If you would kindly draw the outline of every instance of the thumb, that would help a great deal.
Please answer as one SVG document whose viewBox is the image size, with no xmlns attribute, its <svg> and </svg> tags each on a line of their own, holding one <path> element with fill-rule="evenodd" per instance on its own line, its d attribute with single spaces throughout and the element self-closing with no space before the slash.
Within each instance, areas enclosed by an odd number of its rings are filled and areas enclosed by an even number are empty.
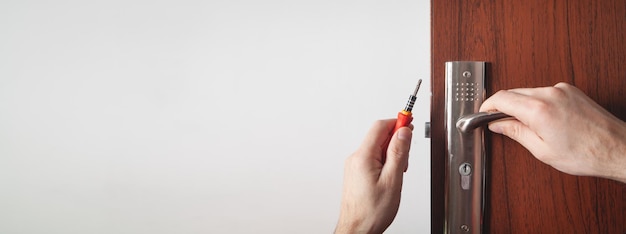
<svg viewBox="0 0 626 234">
<path fill-rule="evenodd" d="M 410 128 L 406 127 L 402 127 L 396 131 L 391 140 L 388 147 L 386 160 L 381 173 L 381 177 L 389 177 L 387 176 L 395 177 L 399 176 L 401 178 L 403 173 L 408 165 L 408 159 L 412 136 L 412 132 Z"/>
</svg>

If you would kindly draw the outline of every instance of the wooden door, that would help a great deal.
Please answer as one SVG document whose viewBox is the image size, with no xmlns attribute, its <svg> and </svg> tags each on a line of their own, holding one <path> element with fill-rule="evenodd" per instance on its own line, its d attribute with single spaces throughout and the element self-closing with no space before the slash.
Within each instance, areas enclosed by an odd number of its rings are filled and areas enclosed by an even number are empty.
<svg viewBox="0 0 626 234">
<path fill-rule="evenodd" d="M 432 26 L 432 111 L 431 115 L 432 165 L 432 233 L 442 233 L 444 216 L 444 172 L 445 166 L 444 99 L 444 61 L 468 60 L 489 61 L 486 91 L 488 96 L 501 89 L 524 87 L 550 86 L 563 81 L 574 85 L 622 120 L 626 120 L 626 0 L 526 0 L 522 1 L 474 0 L 431 0 Z M 560 172 L 536 160 L 529 152 L 516 142 L 501 135 L 486 133 L 487 151 L 487 179 L 484 224 L 485 233 L 626 233 L 626 185 L 605 179 L 571 176 Z"/>
</svg>

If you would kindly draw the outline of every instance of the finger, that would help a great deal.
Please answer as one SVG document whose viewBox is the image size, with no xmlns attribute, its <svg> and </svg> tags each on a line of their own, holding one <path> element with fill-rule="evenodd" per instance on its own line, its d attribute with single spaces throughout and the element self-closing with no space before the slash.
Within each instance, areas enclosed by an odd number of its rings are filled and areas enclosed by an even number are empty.
<svg viewBox="0 0 626 234">
<path fill-rule="evenodd" d="M 534 97 L 524 94 L 528 90 L 524 90 L 520 92 L 515 91 L 501 90 L 484 101 L 480 108 L 481 112 L 490 111 L 499 111 L 512 116 L 519 120 L 523 123 L 527 125 L 537 111 L 537 109 L 545 105 L 545 103 Z"/>
<path fill-rule="evenodd" d="M 368 132 L 360 147 L 365 150 L 369 150 L 369 151 L 373 152 L 377 150 L 381 150 L 380 148 L 383 144 L 389 137 L 391 132 L 395 126 L 396 119 L 387 119 L 385 120 L 379 120 L 374 123 Z"/>
<path fill-rule="evenodd" d="M 518 142 L 532 153 L 536 158 L 542 159 L 543 154 L 544 155 L 548 148 L 542 138 L 533 131 L 527 126 L 521 122 L 517 120 L 513 119 L 498 121 L 489 123 L 489 128 L 492 132 L 502 134 Z"/>
<path fill-rule="evenodd" d="M 543 98 L 553 98 L 555 95 L 562 94 L 569 92 L 581 92 L 576 87 L 564 82 L 560 82 L 552 87 L 548 86 L 549 87 L 526 88 L 518 88 L 506 90 L 506 91 L 515 93 L 532 97 Z"/>
<path fill-rule="evenodd" d="M 515 101 L 523 104 L 525 99 L 533 99 L 533 97 L 542 97 L 556 88 L 563 89 L 568 89 L 573 86 L 569 85 L 565 83 L 559 83 L 552 87 L 525 88 L 517 88 L 506 90 L 502 90 L 493 95 L 484 102 L 479 111 L 486 111 L 495 110 L 493 105 L 498 105 L 499 109 L 498 110 L 506 109 L 507 105 L 502 102 L 508 102 Z M 517 108 L 514 106 L 508 105 L 512 110 Z"/>
<path fill-rule="evenodd" d="M 518 99 L 522 97 L 516 97 L 521 94 L 519 94 L 510 92 L 511 91 L 505 90 L 500 90 L 488 98 L 482 103 L 480 108 L 479 111 L 482 112 L 494 111 L 496 110 L 504 112 L 504 102 L 511 101 L 509 100 Z"/>
<path fill-rule="evenodd" d="M 539 87 L 535 88 L 519 88 L 511 89 L 507 90 L 507 91 L 516 93 L 528 96 L 533 96 L 540 95 L 546 92 L 546 90 L 551 89 L 553 89 L 553 87 Z"/>
<path fill-rule="evenodd" d="M 410 147 L 411 146 L 412 132 L 409 127 L 402 127 L 396 131 L 391 140 L 389 146 L 387 150 L 387 157 L 381 173 L 381 176 L 396 182 L 400 182 L 404 171 L 407 167 Z"/>
</svg>

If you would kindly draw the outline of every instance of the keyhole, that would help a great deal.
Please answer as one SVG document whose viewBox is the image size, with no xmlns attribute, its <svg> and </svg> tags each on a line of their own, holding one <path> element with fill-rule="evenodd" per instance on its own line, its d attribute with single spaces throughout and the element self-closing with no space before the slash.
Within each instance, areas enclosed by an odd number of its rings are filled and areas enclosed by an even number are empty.
<svg viewBox="0 0 626 234">
<path fill-rule="evenodd" d="M 471 174 L 472 168 L 471 169 L 471 164 L 468 163 L 464 163 L 459 167 L 459 171 L 461 175 L 466 176 Z"/>
</svg>

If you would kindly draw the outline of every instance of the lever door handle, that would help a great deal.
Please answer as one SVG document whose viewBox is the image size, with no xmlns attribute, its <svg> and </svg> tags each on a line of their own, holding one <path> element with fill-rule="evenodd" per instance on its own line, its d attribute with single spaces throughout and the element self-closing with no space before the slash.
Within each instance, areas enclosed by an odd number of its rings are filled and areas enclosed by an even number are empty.
<svg viewBox="0 0 626 234">
<path fill-rule="evenodd" d="M 506 118 L 514 118 L 509 115 L 497 111 L 495 112 L 478 112 L 473 114 L 469 114 L 462 117 L 458 119 L 456 123 L 456 127 L 463 133 L 467 133 L 477 128 L 490 122 Z"/>
</svg>

